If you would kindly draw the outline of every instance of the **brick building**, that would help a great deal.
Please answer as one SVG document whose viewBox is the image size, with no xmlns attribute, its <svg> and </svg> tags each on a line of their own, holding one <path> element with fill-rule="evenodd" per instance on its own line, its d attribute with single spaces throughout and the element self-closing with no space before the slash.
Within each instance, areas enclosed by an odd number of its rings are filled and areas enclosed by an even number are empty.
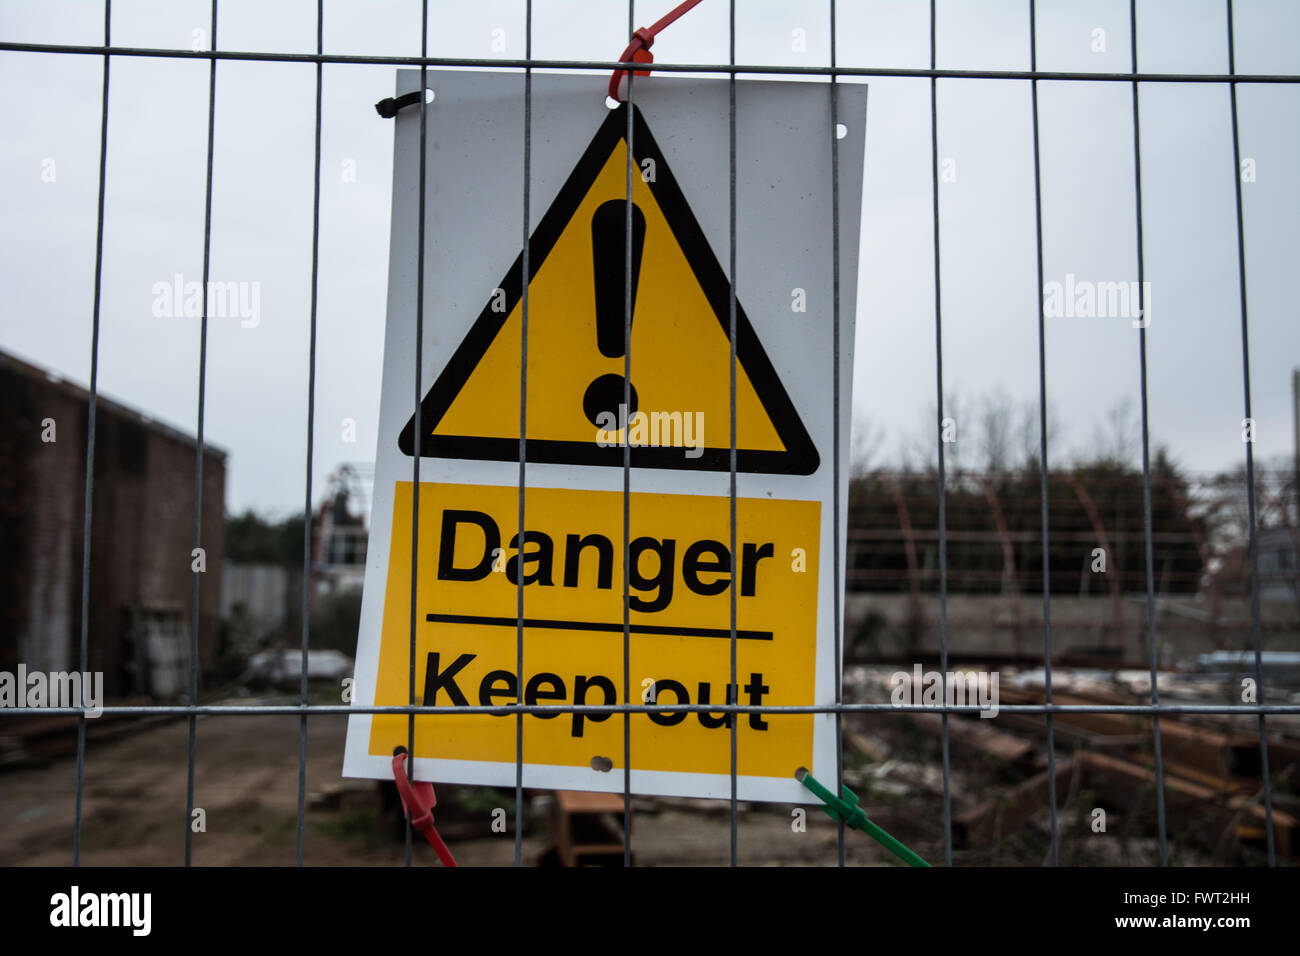
<svg viewBox="0 0 1300 956">
<path fill-rule="evenodd" d="M 99 395 L 97 399 L 91 547 L 88 644 L 90 671 L 102 671 L 108 699 L 145 695 L 167 700 L 182 696 L 188 684 L 194 527 L 195 439 Z M 88 391 L 6 354 L 0 352 L 0 670 L 13 670 L 18 662 L 43 671 L 76 670 L 79 662 Z M 225 453 L 207 444 L 204 454 L 202 533 L 206 562 L 199 589 L 199 659 L 201 667 L 214 657 L 218 636 L 224 525 Z"/>
</svg>

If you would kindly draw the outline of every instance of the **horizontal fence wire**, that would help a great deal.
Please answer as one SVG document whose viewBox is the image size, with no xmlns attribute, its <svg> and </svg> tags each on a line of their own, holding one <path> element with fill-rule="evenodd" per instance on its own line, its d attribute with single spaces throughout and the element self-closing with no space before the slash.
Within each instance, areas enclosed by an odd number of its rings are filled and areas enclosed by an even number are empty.
<svg viewBox="0 0 1300 956">
<path fill-rule="evenodd" d="M 593 714 L 724 713 L 785 715 L 851 713 L 954 713 L 977 714 L 989 712 L 989 705 L 934 704 L 850 703 L 815 705 L 793 705 L 681 704 L 538 705 L 471 705 L 450 707 L 427 705 L 331 705 L 265 704 L 242 706 L 218 705 L 110 705 L 97 709 L 78 707 L 0 708 L 0 716 L 40 716 L 134 717 L 155 715 L 200 716 L 346 715 L 350 714 L 442 716 L 533 714 Z M 1029 704 L 998 704 L 997 713 L 1052 714 L 1104 714 L 1287 715 L 1300 714 L 1300 703 L 1290 704 L 1132 704 L 1079 704 L 1061 705 Z"/>
<path fill-rule="evenodd" d="M 736 63 L 735 0 L 730 0 L 729 63 L 646 63 L 532 58 L 533 2 L 527 1 L 525 59 L 428 57 L 428 0 L 423 0 L 421 56 L 328 54 L 323 51 L 323 0 L 317 0 L 316 53 L 217 50 L 217 1 L 211 3 L 211 50 L 196 50 L 111 45 L 111 0 L 105 0 L 103 45 L 0 42 L 0 52 L 103 56 L 94 300 L 83 529 L 79 662 L 88 671 L 89 603 L 110 72 L 112 56 L 210 60 L 203 278 L 210 266 L 217 61 L 293 62 L 316 64 L 315 152 L 305 505 L 311 513 L 319 232 L 320 229 L 321 85 L 323 64 L 385 65 L 421 68 L 422 89 L 428 67 L 523 70 L 523 254 L 527 274 L 531 185 L 532 70 L 625 71 L 629 103 L 633 96 L 633 71 L 724 75 L 730 79 L 731 534 L 734 542 L 736 518 L 736 79 L 738 75 L 827 77 L 831 94 L 832 137 L 837 113 L 836 79 L 858 77 L 930 79 L 933 195 L 936 378 L 940 421 L 943 419 L 940 206 L 938 193 L 938 79 L 1029 81 L 1033 116 L 1036 261 L 1039 288 L 1043 287 L 1043 227 L 1039 152 L 1038 82 L 1121 82 L 1132 85 L 1137 266 L 1140 286 L 1143 274 L 1139 83 L 1225 84 L 1230 92 L 1245 416 L 1251 415 L 1244 231 L 1236 87 L 1241 84 L 1297 84 L 1300 74 L 1239 74 L 1235 68 L 1233 0 L 1226 0 L 1228 73 L 1145 73 L 1138 70 L 1136 0 L 1130 0 L 1131 70 L 1127 72 L 1047 71 L 1037 69 L 1036 0 L 1029 0 L 1030 70 L 938 69 L 935 0 L 930 0 L 930 68 L 846 66 L 837 63 L 836 0 L 830 0 L 830 66 L 779 66 Z M 408 743 L 413 754 L 416 716 L 516 716 L 516 864 L 522 862 L 523 716 L 624 714 L 624 863 L 631 863 L 630 714 L 726 713 L 780 715 L 833 714 L 836 734 L 836 784 L 842 784 L 842 715 L 860 713 L 941 713 L 945 862 L 952 863 L 948 714 L 987 714 L 988 706 L 945 704 L 844 703 L 842 689 L 840 590 L 834 589 L 835 703 L 826 705 L 632 704 L 627 696 L 629 623 L 625 574 L 624 633 L 624 703 L 611 705 L 504 705 L 453 708 L 416 705 L 414 651 L 418 536 L 413 533 L 409 705 L 366 706 L 307 704 L 309 525 L 304 527 L 302 659 L 298 705 L 198 705 L 198 594 L 196 575 L 192 611 L 188 704 L 0 708 L 0 717 L 77 716 L 76 799 L 74 816 L 73 865 L 80 863 L 87 719 L 163 716 L 188 718 L 186 865 L 193 855 L 189 819 L 194 804 L 197 717 L 299 716 L 299 771 L 296 862 L 303 860 L 307 721 L 312 715 L 408 715 Z M 1269 864 L 1276 864 L 1265 716 L 1300 714 L 1300 704 L 1169 704 L 1158 701 L 1153 544 L 1163 537 L 1152 529 L 1145 326 L 1140 331 L 1137 361 L 1142 402 L 1143 520 L 1151 704 L 1053 704 L 1047 471 L 1045 326 L 1041 304 L 1038 319 L 1045 704 L 1006 704 L 996 710 L 1015 714 L 1046 715 L 1052 864 L 1059 863 L 1054 766 L 1053 714 L 1119 714 L 1152 717 L 1161 863 L 1168 862 L 1159 721 L 1161 715 L 1248 715 L 1258 717 Z M 832 362 L 835 526 L 838 526 L 840 408 L 838 143 L 831 141 L 834 304 Z M 909 538 L 937 537 L 939 544 L 940 660 L 945 701 L 948 679 L 947 604 L 947 544 L 965 533 L 946 529 L 948 487 L 942 440 L 938 444 L 938 521 L 936 531 L 907 531 Z M 415 374 L 415 427 L 418 434 L 421 408 L 425 225 L 426 101 L 421 96 Z M 1246 443 L 1251 616 L 1256 686 L 1263 691 L 1254 454 Z M 195 493 L 195 547 L 200 547 L 207 330 L 205 315 L 200 327 Z M 628 134 L 624 384 L 631 380 L 631 163 L 634 161 L 630 110 Z M 528 287 L 524 287 L 521 361 L 519 523 L 524 525 Z M 731 721 L 730 864 L 737 864 L 737 721 Z M 523 670 L 523 578 L 518 593 L 517 668 Z M 730 638 L 732 683 L 736 672 L 736 603 L 732 591 Z M 630 460 L 624 459 L 624 532 L 629 522 Z M 414 456 L 415 498 L 412 527 L 418 527 L 420 455 Z M 844 825 L 838 827 L 838 862 L 845 864 Z M 839 534 L 834 534 L 833 568 L 840 575 Z M 411 864 L 411 826 L 406 827 L 406 863 Z M 633 1 L 628 4 L 629 35 L 633 31 Z"/>
<path fill-rule="evenodd" d="M 760 64 L 690 63 L 576 60 L 527 58 L 469 58 L 380 55 L 293 53 L 254 51 L 198 51 L 166 48 L 128 47 L 0 41 L 0 51 L 172 58 L 340 64 L 552 70 L 572 70 L 606 72 L 618 70 L 672 73 L 702 73 L 812 76 L 874 76 L 878 77 L 1087 81 L 1252 84 L 1300 84 L 1300 74 L 1167 73 L 995 70 L 845 66 L 827 67 Z"/>
</svg>

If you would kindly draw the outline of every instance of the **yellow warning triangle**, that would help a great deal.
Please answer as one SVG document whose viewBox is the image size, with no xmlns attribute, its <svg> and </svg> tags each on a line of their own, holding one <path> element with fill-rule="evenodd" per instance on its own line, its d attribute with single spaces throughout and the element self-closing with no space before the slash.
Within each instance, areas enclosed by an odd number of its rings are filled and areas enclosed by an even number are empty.
<svg viewBox="0 0 1300 956">
<path fill-rule="evenodd" d="M 632 178 L 631 231 L 628 227 L 626 103 L 606 119 L 529 240 L 526 455 L 531 462 L 623 466 L 625 438 L 633 467 L 727 471 L 730 467 L 730 288 L 726 277 L 639 112 L 632 106 L 635 168 Z M 523 310 L 521 254 L 421 403 L 421 456 L 518 461 Z M 820 457 L 738 301 L 736 305 L 736 443 L 738 472 L 812 474 Z M 633 307 L 629 349 L 625 322 L 628 236 L 631 240 Z M 398 437 L 403 453 L 413 454 L 414 415 Z M 625 351 L 630 357 L 631 389 L 625 389 Z"/>
</svg>

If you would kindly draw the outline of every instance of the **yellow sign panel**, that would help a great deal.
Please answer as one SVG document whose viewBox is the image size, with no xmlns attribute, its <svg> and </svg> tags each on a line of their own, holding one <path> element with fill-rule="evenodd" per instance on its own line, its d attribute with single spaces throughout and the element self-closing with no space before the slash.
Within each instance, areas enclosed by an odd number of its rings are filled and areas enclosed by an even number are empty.
<svg viewBox="0 0 1300 956">
<path fill-rule="evenodd" d="M 623 497 L 622 493 L 527 487 L 522 561 L 518 544 L 518 487 L 421 483 L 416 646 L 416 701 L 427 706 L 579 705 L 623 704 Z M 737 498 L 737 555 L 730 554 L 729 498 L 633 492 L 630 497 L 630 597 L 629 702 L 801 705 L 814 699 L 820 502 Z M 730 715 L 680 711 L 631 715 L 631 762 L 635 769 L 722 774 L 730 772 Z M 412 482 L 398 482 L 395 492 L 375 704 L 402 705 L 409 701 Z M 623 715 L 559 713 L 523 716 L 523 755 L 525 763 L 589 768 L 597 756 L 623 766 Z M 796 766 L 813 766 L 813 715 L 737 714 L 738 774 L 787 778 Z M 514 763 L 516 750 L 513 714 L 415 717 L 416 757 Z M 408 717 L 376 714 L 371 725 L 369 753 L 385 757 L 407 742 Z M 521 565 L 524 584 L 522 695 L 517 684 L 517 596 Z M 737 683 L 730 686 L 730 589 L 737 593 Z"/>
</svg>

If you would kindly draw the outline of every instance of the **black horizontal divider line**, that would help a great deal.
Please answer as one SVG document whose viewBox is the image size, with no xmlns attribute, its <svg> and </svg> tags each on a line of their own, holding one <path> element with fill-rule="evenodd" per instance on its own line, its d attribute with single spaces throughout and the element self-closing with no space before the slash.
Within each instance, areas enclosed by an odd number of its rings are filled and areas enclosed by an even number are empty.
<svg viewBox="0 0 1300 956">
<path fill-rule="evenodd" d="M 629 632 L 661 636 L 684 636 L 730 639 L 731 633 L 729 628 L 710 628 L 661 625 L 631 624 Z M 624 624 L 596 622 L 570 621 L 554 619 L 522 618 L 522 626 L 528 628 L 594 631 L 620 633 L 624 631 Z M 434 623 L 450 623 L 517 627 L 519 618 L 488 616 L 428 613 L 425 620 Z M 735 635 L 740 639 L 773 641 L 772 631 L 746 630 L 737 630 Z"/>
</svg>

